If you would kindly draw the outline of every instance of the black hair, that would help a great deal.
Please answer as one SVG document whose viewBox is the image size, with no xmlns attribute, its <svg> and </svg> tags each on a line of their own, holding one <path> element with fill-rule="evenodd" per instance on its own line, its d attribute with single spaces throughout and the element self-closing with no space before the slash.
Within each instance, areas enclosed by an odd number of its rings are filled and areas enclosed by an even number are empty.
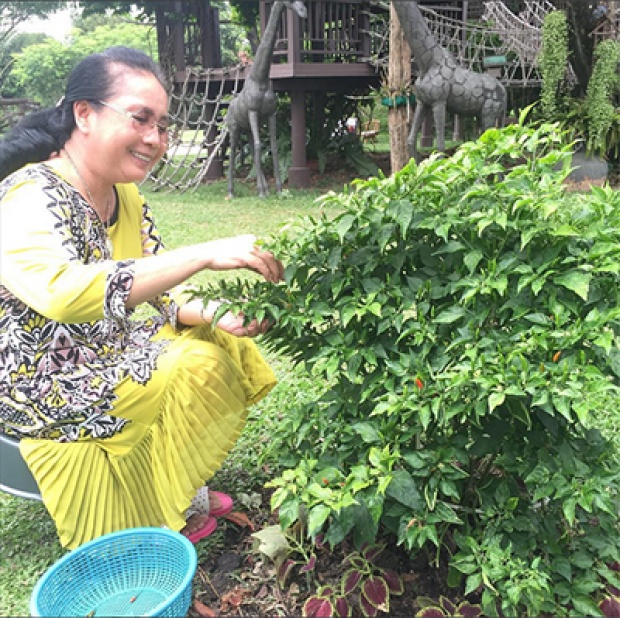
<svg viewBox="0 0 620 618">
<path fill-rule="evenodd" d="M 24 117 L 0 142 L 0 181 L 26 164 L 46 160 L 55 152 L 60 151 L 75 129 L 76 125 L 72 105 L 77 101 L 88 101 L 94 104 L 113 95 L 117 77 L 126 69 L 149 73 L 156 77 L 166 90 L 166 80 L 158 64 L 146 54 L 138 50 L 122 46 L 113 46 L 100 53 L 91 54 L 82 60 L 70 73 L 64 96 L 55 107 L 44 109 Z"/>
</svg>

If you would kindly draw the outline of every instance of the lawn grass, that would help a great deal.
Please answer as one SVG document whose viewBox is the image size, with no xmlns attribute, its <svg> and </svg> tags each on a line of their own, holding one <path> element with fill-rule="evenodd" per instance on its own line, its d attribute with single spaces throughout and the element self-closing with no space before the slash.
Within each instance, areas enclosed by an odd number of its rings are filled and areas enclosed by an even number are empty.
<svg viewBox="0 0 620 618">
<path fill-rule="evenodd" d="M 273 195 L 260 200 L 252 183 L 237 183 L 237 198 L 226 200 L 226 183 L 221 181 L 185 193 L 155 192 L 146 184 L 141 188 L 153 210 L 156 223 L 168 248 L 251 232 L 263 239 L 303 216 L 318 214 L 320 207 L 314 200 L 331 187 L 327 185 L 306 190 L 288 190 L 279 196 Z M 0 492 L 0 616 L 29 616 L 28 604 L 32 589 L 43 572 L 65 553 L 58 541 L 54 525 L 42 503 L 13 497 Z M 269 397 L 253 407 L 244 433 L 222 468 L 213 480 L 213 485 L 233 494 L 242 508 L 244 502 L 259 499 L 256 490 L 268 476 L 256 463 L 269 439 L 270 432 L 290 403 L 304 396 L 297 386 L 304 390 L 308 383 L 298 379 L 300 371 L 275 353 L 264 351 L 279 378 L 279 383 Z M 201 543 L 198 552 L 208 551 L 209 544 Z M 205 275 L 195 277 L 197 284 L 204 280 Z M 216 533 L 212 542 L 218 542 Z"/>
</svg>

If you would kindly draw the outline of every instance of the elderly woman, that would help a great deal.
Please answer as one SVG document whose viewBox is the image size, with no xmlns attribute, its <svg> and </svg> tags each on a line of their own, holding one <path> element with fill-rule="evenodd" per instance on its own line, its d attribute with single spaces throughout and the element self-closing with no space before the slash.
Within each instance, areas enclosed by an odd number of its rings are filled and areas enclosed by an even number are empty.
<svg viewBox="0 0 620 618">
<path fill-rule="evenodd" d="M 168 131 L 168 98 L 164 80 L 156 64 L 145 54 L 125 47 L 115 47 L 86 58 L 71 73 L 64 97 L 56 107 L 27 116 L 0 144 L 0 356 L 0 431 L 20 437 L 20 450 L 34 476 L 64 546 L 72 548 L 105 533 L 133 526 L 168 526 L 195 541 L 211 533 L 216 526 L 213 515 L 229 511 L 232 502 L 225 494 L 205 495 L 204 484 L 214 474 L 243 429 L 248 406 L 266 396 L 276 379 L 250 338 L 265 331 L 267 323 L 244 324 L 242 317 L 226 314 L 215 327 L 211 324 L 218 303 L 192 300 L 181 284 L 200 270 L 251 269 L 273 283 L 282 279 L 283 266 L 271 253 L 258 249 L 251 234 L 165 251 L 151 212 L 137 186 L 166 151 Z M 140 321 L 132 317 L 135 308 L 146 302 L 156 308 L 156 317 Z"/>
</svg>

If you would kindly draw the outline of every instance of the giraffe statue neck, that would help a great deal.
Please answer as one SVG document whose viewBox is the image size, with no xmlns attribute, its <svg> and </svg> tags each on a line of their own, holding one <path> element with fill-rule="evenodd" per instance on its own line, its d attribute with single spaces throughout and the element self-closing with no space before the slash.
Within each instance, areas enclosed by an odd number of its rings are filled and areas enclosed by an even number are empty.
<svg viewBox="0 0 620 618">
<path fill-rule="evenodd" d="M 429 28 L 426 20 L 419 8 L 418 3 L 413 0 L 403 2 L 396 2 L 392 4 L 397 14 L 405 37 L 421 73 L 425 73 L 429 68 L 442 62 L 447 53 L 439 44 Z"/>
<path fill-rule="evenodd" d="M 259 82 L 264 82 L 268 81 L 278 27 L 281 15 L 285 7 L 284 1 L 276 1 L 273 5 L 269 18 L 264 31 L 261 37 L 259 45 L 256 51 L 249 75 L 249 79 Z"/>
</svg>

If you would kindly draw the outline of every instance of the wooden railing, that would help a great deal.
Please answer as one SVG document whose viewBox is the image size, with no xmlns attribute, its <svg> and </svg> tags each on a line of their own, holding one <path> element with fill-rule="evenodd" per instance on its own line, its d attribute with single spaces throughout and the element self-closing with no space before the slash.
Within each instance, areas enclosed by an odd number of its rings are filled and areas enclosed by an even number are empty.
<svg viewBox="0 0 620 618">
<path fill-rule="evenodd" d="M 367 0 L 313 0 L 306 3 L 308 14 L 297 29 L 292 27 L 296 17 L 289 14 L 283 13 L 274 49 L 273 63 L 286 62 L 321 63 L 330 62 L 356 62 L 370 55 L 370 35 L 368 34 L 370 23 Z M 261 23 L 265 25 L 274 2 L 269 1 L 262 4 Z"/>
</svg>

